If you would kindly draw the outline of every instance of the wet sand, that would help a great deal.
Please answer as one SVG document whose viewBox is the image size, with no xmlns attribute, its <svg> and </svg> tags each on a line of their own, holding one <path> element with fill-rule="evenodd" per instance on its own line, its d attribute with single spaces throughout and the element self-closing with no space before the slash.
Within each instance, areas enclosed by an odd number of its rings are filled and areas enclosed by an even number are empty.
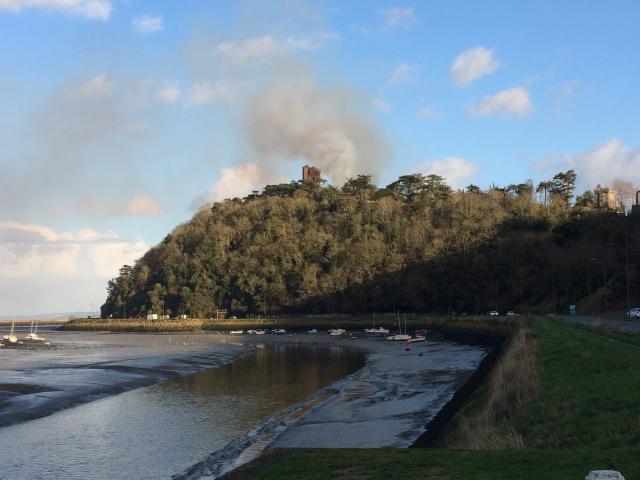
<svg viewBox="0 0 640 480">
<path fill-rule="evenodd" d="M 42 417 L 96 399 L 155 383 L 177 375 L 187 375 L 233 362 L 254 351 L 254 345 L 243 345 L 228 337 L 224 338 L 215 335 L 161 334 L 117 334 L 45 331 L 39 333 L 52 342 L 52 348 L 40 349 L 22 349 L 6 348 L 0 349 L 0 427 Z"/>
<path fill-rule="evenodd" d="M 428 423 L 470 377 L 490 349 L 483 347 L 463 345 L 444 340 L 411 344 L 409 352 L 403 342 L 391 342 L 381 338 L 330 337 L 327 333 L 253 336 L 206 333 L 190 334 L 122 334 L 51 331 L 44 334 L 56 348 L 45 350 L 0 350 L 0 427 L 37 418 L 89 401 L 158 382 L 174 376 L 190 374 L 234 362 L 266 345 L 291 344 L 361 349 L 366 355 L 366 362 L 363 368 L 317 392 L 310 398 L 266 419 L 242 437 L 234 440 L 175 478 L 186 479 L 213 478 L 260 455 L 266 448 L 277 447 L 347 448 L 410 447 L 425 431 Z"/>
<path fill-rule="evenodd" d="M 388 447 L 405 448 L 410 446 L 426 431 L 427 425 L 471 376 L 490 349 L 483 347 L 463 345 L 444 340 L 412 344 L 407 352 L 404 342 L 390 342 L 383 339 L 361 338 L 352 340 L 325 335 L 278 337 L 272 341 L 285 342 L 321 343 L 361 348 L 365 350 L 367 359 L 364 367 L 351 375 L 319 391 L 309 399 L 267 419 L 242 438 L 238 438 L 174 479 L 178 480 L 213 479 L 255 458 L 268 448 L 379 448 Z"/>
</svg>

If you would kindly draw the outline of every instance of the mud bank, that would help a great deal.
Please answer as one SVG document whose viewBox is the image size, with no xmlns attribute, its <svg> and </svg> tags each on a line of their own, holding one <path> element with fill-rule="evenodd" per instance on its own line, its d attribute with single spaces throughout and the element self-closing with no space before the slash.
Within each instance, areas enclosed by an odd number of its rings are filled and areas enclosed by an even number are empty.
<svg viewBox="0 0 640 480">
<path fill-rule="evenodd" d="M 412 446 L 425 432 L 429 424 L 441 410 L 470 379 L 482 361 L 492 349 L 483 345 L 462 345 L 444 339 L 411 345 L 408 351 L 403 342 L 391 342 L 381 339 L 362 338 L 353 340 L 331 338 L 327 336 L 308 336 L 298 335 L 294 337 L 277 337 L 274 342 L 319 343 L 356 347 L 365 350 L 367 359 L 364 367 L 351 375 L 319 391 L 309 399 L 271 417 L 255 427 L 243 437 L 237 439 L 182 474 L 173 477 L 177 480 L 193 480 L 203 478 L 215 478 L 259 456 L 264 450 L 274 448 L 380 448 L 385 447 L 406 448 Z"/>
<path fill-rule="evenodd" d="M 187 375 L 234 362 L 244 356 L 254 352 L 255 346 L 241 344 L 230 339 L 209 335 L 160 335 L 80 333 L 65 333 L 46 332 L 55 348 L 43 350 L 0 350 L 0 427 L 11 425 L 38 418 L 90 401 L 159 382 L 178 375 Z"/>
</svg>

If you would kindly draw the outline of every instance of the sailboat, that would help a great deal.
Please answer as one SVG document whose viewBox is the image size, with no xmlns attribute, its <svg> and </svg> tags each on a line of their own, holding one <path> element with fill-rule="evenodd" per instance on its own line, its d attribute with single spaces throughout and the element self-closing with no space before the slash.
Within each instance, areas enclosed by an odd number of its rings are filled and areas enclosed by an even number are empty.
<svg viewBox="0 0 640 480">
<path fill-rule="evenodd" d="M 3 342 L 6 344 L 18 344 L 18 339 L 14 332 L 15 323 L 15 319 L 12 320 L 11 333 L 8 335 L 4 335 L 3 338 Z"/>
<path fill-rule="evenodd" d="M 396 341 L 407 341 L 411 339 L 411 336 L 406 333 L 406 316 L 405 319 L 405 325 L 404 334 L 402 331 L 402 327 L 400 321 L 400 317 L 398 317 L 398 324 L 399 332 L 398 334 L 387 337 L 387 340 Z"/>
<path fill-rule="evenodd" d="M 374 314 L 373 326 L 372 328 L 368 328 L 364 329 L 364 332 L 370 334 L 388 334 L 389 330 L 382 327 L 381 326 L 377 328 L 375 326 L 375 316 Z"/>
<path fill-rule="evenodd" d="M 35 321 L 35 331 L 34 328 L 34 321 L 32 321 L 31 326 L 30 333 L 25 337 L 24 342 L 30 343 L 47 344 L 49 344 L 48 343 L 45 338 L 43 338 L 37 335 L 38 322 L 40 321 L 36 320 Z"/>
</svg>

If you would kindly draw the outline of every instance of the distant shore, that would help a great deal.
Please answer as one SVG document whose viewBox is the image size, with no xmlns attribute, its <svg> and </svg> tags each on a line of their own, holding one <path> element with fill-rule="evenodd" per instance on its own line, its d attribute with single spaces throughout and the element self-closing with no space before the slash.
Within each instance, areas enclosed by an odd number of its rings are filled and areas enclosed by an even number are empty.
<svg viewBox="0 0 640 480">
<path fill-rule="evenodd" d="M 523 316 L 506 317 L 468 316 L 455 316 L 403 315 L 399 317 L 392 314 L 386 315 L 368 316 L 337 315 L 312 315 L 271 319 L 231 319 L 219 320 L 197 319 L 164 320 L 128 319 L 88 319 L 82 318 L 72 319 L 62 325 L 59 330 L 72 331 L 106 331 L 115 333 L 122 332 L 129 333 L 218 332 L 225 333 L 236 330 L 269 330 L 282 328 L 290 332 L 304 332 L 313 328 L 321 331 L 336 328 L 344 329 L 348 331 L 361 332 L 366 328 L 383 327 L 393 332 L 397 331 L 399 325 L 410 333 L 420 330 L 427 330 L 433 333 L 442 333 L 455 339 L 477 344 L 477 336 L 486 337 L 503 337 L 511 333 L 515 325 Z"/>
<path fill-rule="evenodd" d="M 9 326 L 15 322 L 15 325 L 29 325 L 32 323 L 37 321 L 39 324 L 46 325 L 62 325 L 69 321 L 69 319 L 49 319 L 45 320 L 41 319 L 28 319 L 12 320 L 2 319 L 0 322 L 0 326 Z"/>
</svg>

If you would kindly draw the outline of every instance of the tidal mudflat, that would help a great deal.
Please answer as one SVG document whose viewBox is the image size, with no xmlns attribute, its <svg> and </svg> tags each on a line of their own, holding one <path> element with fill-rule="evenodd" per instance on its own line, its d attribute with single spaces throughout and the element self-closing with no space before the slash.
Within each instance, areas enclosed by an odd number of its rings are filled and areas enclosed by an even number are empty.
<svg viewBox="0 0 640 480">
<path fill-rule="evenodd" d="M 297 448 L 353 448 L 410 447 L 426 430 L 427 424 L 453 396 L 459 387 L 468 380 L 489 350 L 484 347 L 464 345 L 444 340 L 412 344 L 408 350 L 403 342 L 390 342 L 381 338 L 337 339 L 325 335 L 313 336 L 298 335 L 294 337 L 277 337 L 273 340 L 281 344 L 291 343 L 304 344 L 338 345 L 363 349 L 368 356 L 363 368 L 317 392 L 305 400 L 265 420 L 248 432 L 175 478 L 184 479 L 214 478 L 227 471 L 254 458 L 266 449 L 274 447 Z"/>
<path fill-rule="evenodd" d="M 164 335 L 50 332 L 44 334 L 52 342 L 53 348 L 37 350 L 0 349 L 0 426 L 5 426 L 41 417 L 82 403 L 154 383 L 179 375 L 191 374 L 205 369 L 227 364 L 253 352 L 253 346 L 205 335 Z"/>
<path fill-rule="evenodd" d="M 50 478 L 55 475 L 67 478 L 105 479 L 128 478 L 168 478 L 184 470 L 177 478 L 212 478 L 257 456 L 269 447 L 408 447 L 424 432 L 427 424 L 473 372 L 488 350 L 441 340 L 412 345 L 408 352 L 404 345 L 371 338 L 352 339 L 306 334 L 255 337 L 206 334 L 110 334 L 61 332 L 49 334 L 57 348 L 38 352 L 2 351 L 3 370 L 0 375 L 4 397 L 0 409 L 5 425 L 43 416 L 53 411 L 69 408 L 47 417 L 0 429 L 0 449 L 12 459 L 12 478 Z M 117 396 L 112 394 L 151 384 Z"/>
</svg>

